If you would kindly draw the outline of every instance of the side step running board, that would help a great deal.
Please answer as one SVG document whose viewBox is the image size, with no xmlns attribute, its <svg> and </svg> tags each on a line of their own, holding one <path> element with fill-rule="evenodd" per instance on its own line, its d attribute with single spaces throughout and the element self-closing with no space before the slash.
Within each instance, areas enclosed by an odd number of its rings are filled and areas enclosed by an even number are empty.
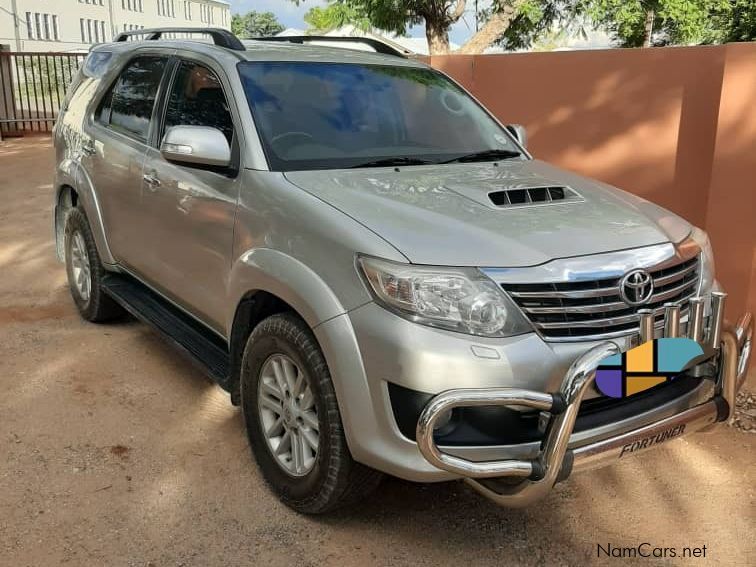
<svg viewBox="0 0 756 567">
<path fill-rule="evenodd" d="M 158 331 L 160 335 L 186 355 L 202 370 L 222 387 L 228 390 L 230 374 L 229 354 L 225 342 L 214 333 L 148 288 L 129 276 L 118 274 L 109 274 L 104 278 L 103 285 L 107 293 L 137 319 L 148 324 Z"/>
</svg>

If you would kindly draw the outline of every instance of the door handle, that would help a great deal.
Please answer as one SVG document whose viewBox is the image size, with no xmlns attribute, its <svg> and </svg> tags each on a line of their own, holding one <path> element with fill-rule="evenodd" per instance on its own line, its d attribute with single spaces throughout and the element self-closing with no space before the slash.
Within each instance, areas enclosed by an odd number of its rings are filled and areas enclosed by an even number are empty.
<svg viewBox="0 0 756 567">
<path fill-rule="evenodd" d="M 143 177 L 144 182 L 152 189 L 156 189 L 161 186 L 161 181 L 155 176 L 151 174 L 144 174 Z"/>
</svg>

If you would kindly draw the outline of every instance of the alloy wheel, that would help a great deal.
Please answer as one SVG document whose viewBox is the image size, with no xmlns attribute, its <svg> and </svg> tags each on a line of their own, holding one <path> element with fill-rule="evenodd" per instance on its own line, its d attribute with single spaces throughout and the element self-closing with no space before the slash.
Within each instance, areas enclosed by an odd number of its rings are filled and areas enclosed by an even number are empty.
<svg viewBox="0 0 756 567">
<path fill-rule="evenodd" d="M 284 354 L 274 354 L 267 359 L 262 367 L 259 380 L 257 401 L 259 418 L 268 447 L 280 466 L 289 474 L 302 477 L 312 470 L 316 461 L 319 444 L 319 422 L 313 393 L 307 376 L 291 358 Z"/>
<path fill-rule="evenodd" d="M 91 268 L 84 238 L 80 231 L 76 230 L 72 235 L 70 249 L 71 267 L 74 284 L 77 292 L 83 301 L 89 301 L 91 293 Z"/>
</svg>

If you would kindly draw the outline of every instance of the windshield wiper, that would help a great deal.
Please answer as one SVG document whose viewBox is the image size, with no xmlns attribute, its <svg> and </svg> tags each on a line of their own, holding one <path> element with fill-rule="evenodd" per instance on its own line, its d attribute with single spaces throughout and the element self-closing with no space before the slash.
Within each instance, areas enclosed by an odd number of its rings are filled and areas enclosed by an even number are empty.
<svg viewBox="0 0 756 567">
<path fill-rule="evenodd" d="M 445 161 L 438 162 L 444 164 L 458 162 L 466 162 L 487 161 L 499 159 L 505 159 L 518 157 L 522 154 L 516 151 L 503 149 L 489 149 L 459 156 Z"/>
<path fill-rule="evenodd" d="M 362 163 L 350 167 L 354 168 L 381 167 L 384 166 L 421 165 L 433 164 L 437 162 L 417 158 L 407 157 L 389 157 Z"/>
</svg>

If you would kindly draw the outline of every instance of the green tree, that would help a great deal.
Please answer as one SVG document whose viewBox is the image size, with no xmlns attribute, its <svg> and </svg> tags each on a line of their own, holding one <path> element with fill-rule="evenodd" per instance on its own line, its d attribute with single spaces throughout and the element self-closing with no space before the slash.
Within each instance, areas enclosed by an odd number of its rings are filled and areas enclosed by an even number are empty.
<svg viewBox="0 0 756 567">
<path fill-rule="evenodd" d="M 585 7 L 588 15 L 596 24 L 608 30 L 625 47 L 649 47 L 655 44 L 673 44 L 700 43 L 712 35 L 711 15 L 713 11 L 726 9 L 730 0 L 585 0 Z"/>
<path fill-rule="evenodd" d="M 485 24 L 460 48 L 459 53 L 466 54 L 482 53 L 485 49 L 501 40 L 518 17 L 535 7 L 544 3 L 539 0 L 493 0 L 489 9 L 485 13 Z"/>
<path fill-rule="evenodd" d="M 275 15 L 271 12 L 263 12 L 251 11 L 243 15 L 234 14 L 232 18 L 231 26 L 232 32 L 240 38 L 247 39 L 257 37 L 267 37 L 275 35 L 285 29 L 278 21 Z"/>
<path fill-rule="evenodd" d="M 304 16 L 304 21 L 310 26 L 308 31 L 321 32 L 327 32 L 350 24 L 361 30 L 368 31 L 372 28 L 369 18 L 356 7 L 339 2 L 335 2 L 323 7 L 312 7 Z"/>
<path fill-rule="evenodd" d="M 707 43 L 756 41 L 756 2 L 752 0 L 730 0 L 723 2 L 717 2 L 710 12 L 709 17 L 709 28 L 706 39 Z"/>
<path fill-rule="evenodd" d="M 463 16 L 467 0 L 333 0 L 328 6 L 342 6 L 334 9 L 328 18 L 337 16 L 345 18 L 340 20 L 340 25 L 351 23 L 364 28 L 365 22 L 371 27 L 405 36 L 409 27 L 424 23 L 430 54 L 443 54 L 449 52 L 449 39 L 448 34 L 450 27 Z M 334 21 L 327 18 L 325 28 L 338 27 L 330 24 Z M 313 27 L 325 25 L 319 21 Z M 291 0 L 297 4 L 305 0 Z M 323 13 L 318 13 L 318 17 Z"/>
<path fill-rule="evenodd" d="M 545 41 L 546 45 L 550 44 L 555 45 L 562 41 L 567 35 L 577 33 L 585 35 L 582 24 L 581 14 L 583 7 L 578 0 L 527 0 L 521 4 L 503 30 L 493 42 L 506 50 L 529 48 L 540 41 Z M 479 12 L 479 18 L 487 23 L 497 5 L 492 6 Z"/>
</svg>

